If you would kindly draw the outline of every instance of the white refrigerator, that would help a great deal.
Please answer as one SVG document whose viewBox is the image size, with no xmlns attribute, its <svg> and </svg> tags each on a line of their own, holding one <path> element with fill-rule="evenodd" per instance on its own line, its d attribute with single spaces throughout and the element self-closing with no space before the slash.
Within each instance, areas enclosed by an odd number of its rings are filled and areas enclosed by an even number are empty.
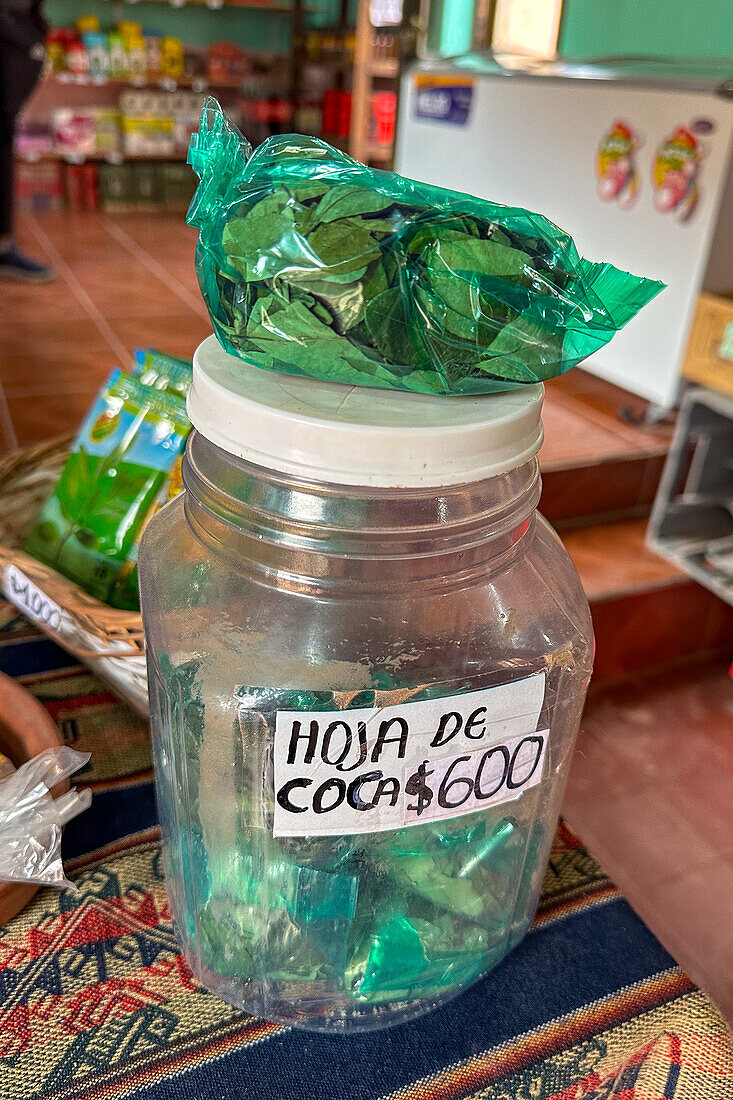
<svg viewBox="0 0 733 1100">
<path fill-rule="evenodd" d="M 688 333 L 699 291 L 733 294 L 733 63 L 634 61 L 590 64 L 526 61 L 477 55 L 452 62 L 417 62 L 402 79 L 396 147 L 395 170 L 410 177 L 543 213 L 573 236 L 582 256 L 667 282 L 667 288 L 603 349 L 582 365 L 589 370 L 665 408 L 675 403 Z"/>
</svg>

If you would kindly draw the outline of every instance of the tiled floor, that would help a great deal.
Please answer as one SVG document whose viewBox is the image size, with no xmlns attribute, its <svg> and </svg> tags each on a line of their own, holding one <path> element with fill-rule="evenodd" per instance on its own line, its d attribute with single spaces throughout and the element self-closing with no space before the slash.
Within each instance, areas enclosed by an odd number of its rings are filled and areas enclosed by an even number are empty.
<svg viewBox="0 0 733 1100">
<path fill-rule="evenodd" d="M 571 770 L 563 812 L 636 909 L 680 963 L 710 994 L 733 1024 L 733 688 L 725 662 L 683 668 L 591 692 Z"/>
<path fill-rule="evenodd" d="M 180 218 L 130 217 L 118 220 L 89 215 L 22 216 L 18 234 L 24 247 L 53 264 L 60 277 L 52 284 L 30 288 L 4 284 L 2 294 L 3 323 L 0 332 L 0 386 L 0 426 L 5 447 L 32 443 L 54 431 L 73 429 L 90 404 L 95 393 L 112 366 L 128 363 L 135 346 L 154 345 L 176 355 L 188 355 L 211 330 L 197 285 L 193 263 L 195 235 Z"/>
<path fill-rule="evenodd" d="M 589 703 L 565 806 L 570 819 L 648 923 L 698 980 L 708 987 L 733 1020 L 733 690 L 722 665 L 682 670 L 644 685 L 634 682 L 602 688 Z M 211 330 L 196 282 L 193 261 L 195 234 L 180 218 L 137 215 L 115 219 L 91 214 L 22 217 L 19 227 L 20 243 L 58 268 L 59 280 L 47 286 L 27 288 L 3 284 L 0 300 L 0 450 L 31 443 L 76 426 L 110 368 L 128 361 L 135 346 L 150 345 L 186 357 Z M 545 487 L 543 505 L 556 521 L 569 525 L 600 511 L 632 516 L 649 505 L 670 435 L 668 428 L 634 426 L 617 415 L 625 407 L 632 419 L 643 414 L 644 403 L 578 369 L 548 384 L 544 414 L 546 440 L 541 457 Z M 645 628 L 654 617 L 662 644 L 670 621 L 689 636 L 700 614 L 700 591 L 643 546 L 644 519 L 626 518 L 612 526 L 585 526 L 564 536 L 595 608 L 628 657 L 644 650 Z M 722 603 L 717 602 L 706 635 L 720 643 Z M 605 676 L 618 675 L 621 669 L 606 659 Z"/>
</svg>

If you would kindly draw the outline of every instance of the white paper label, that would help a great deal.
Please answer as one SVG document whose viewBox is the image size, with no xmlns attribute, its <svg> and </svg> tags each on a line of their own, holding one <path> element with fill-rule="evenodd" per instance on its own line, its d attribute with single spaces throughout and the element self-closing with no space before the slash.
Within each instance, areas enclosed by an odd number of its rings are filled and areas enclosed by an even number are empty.
<svg viewBox="0 0 733 1100">
<path fill-rule="evenodd" d="M 3 589 L 7 598 L 28 618 L 53 632 L 58 632 L 61 624 L 61 611 L 57 604 L 44 593 L 15 565 L 11 564 L 5 567 L 3 579 Z"/>
<path fill-rule="evenodd" d="M 273 833 L 277 836 L 309 836 L 377 832 L 467 813 L 516 798 L 543 778 L 549 731 L 536 731 L 545 692 L 544 672 L 520 681 L 441 698 L 383 707 L 326 711 L 277 711 L 274 750 L 275 813 Z"/>
</svg>

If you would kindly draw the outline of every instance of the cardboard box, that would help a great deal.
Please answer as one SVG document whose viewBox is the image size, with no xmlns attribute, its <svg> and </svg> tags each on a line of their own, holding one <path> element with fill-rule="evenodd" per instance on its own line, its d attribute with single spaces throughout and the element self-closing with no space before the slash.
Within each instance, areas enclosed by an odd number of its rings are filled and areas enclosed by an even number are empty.
<svg viewBox="0 0 733 1100">
<path fill-rule="evenodd" d="M 61 164 L 50 162 L 27 163 L 19 159 L 15 165 L 15 199 L 17 208 L 23 211 L 44 212 L 62 209 L 64 205 L 64 190 Z"/>
<path fill-rule="evenodd" d="M 163 204 L 167 210 L 184 213 L 187 211 L 199 180 L 190 166 L 184 163 L 165 163 L 160 166 L 160 172 L 162 184 Z"/>
<path fill-rule="evenodd" d="M 128 164 L 113 165 L 109 164 L 101 164 L 99 170 L 99 195 L 101 208 L 108 212 L 124 213 L 134 211 L 135 205 L 134 184 L 132 166 Z"/>
<path fill-rule="evenodd" d="M 733 396 L 733 297 L 722 297 L 703 293 L 699 297 L 682 371 L 683 377 L 719 391 Z"/>
<path fill-rule="evenodd" d="M 133 184 L 135 203 L 135 209 L 139 212 L 153 212 L 162 208 L 163 204 L 163 198 L 159 166 L 153 163 L 135 163 L 133 167 Z"/>
</svg>

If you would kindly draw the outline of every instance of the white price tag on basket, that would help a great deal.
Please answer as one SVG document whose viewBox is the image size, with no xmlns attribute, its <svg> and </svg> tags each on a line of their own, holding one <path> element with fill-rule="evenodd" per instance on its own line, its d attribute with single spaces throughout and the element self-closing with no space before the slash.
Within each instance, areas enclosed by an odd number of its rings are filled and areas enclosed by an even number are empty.
<svg viewBox="0 0 733 1100">
<path fill-rule="evenodd" d="M 61 625 L 61 611 L 57 604 L 49 597 L 15 565 L 11 564 L 6 566 L 3 577 L 3 591 L 7 599 L 11 602 L 27 617 L 49 631 L 58 633 Z"/>
</svg>

